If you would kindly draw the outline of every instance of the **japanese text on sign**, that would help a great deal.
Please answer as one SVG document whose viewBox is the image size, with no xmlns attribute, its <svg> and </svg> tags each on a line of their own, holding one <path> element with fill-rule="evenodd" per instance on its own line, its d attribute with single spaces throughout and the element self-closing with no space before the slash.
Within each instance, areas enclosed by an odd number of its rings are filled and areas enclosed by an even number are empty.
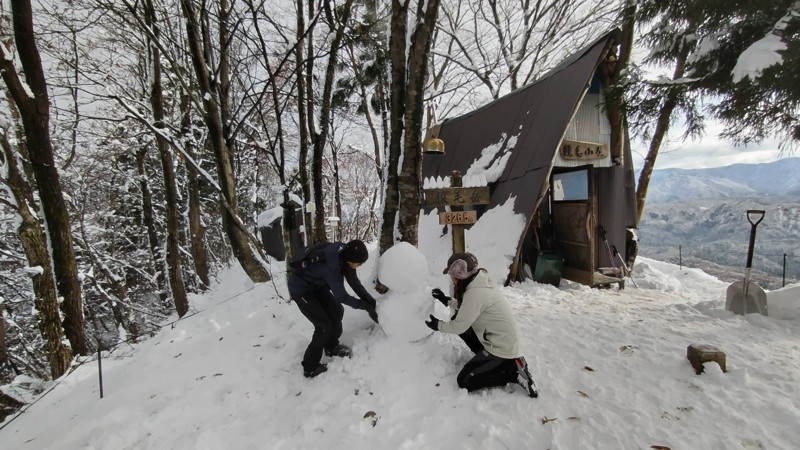
<svg viewBox="0 0 800 450">
<path fill-rule="evenodd" d="M 560 156 L 566 160 L 588 160 L 599 159 L 607 157 L 609 153 L 607 145 L 603 144 L 566 140 L 566 139 L 562 141 L 560 148 Z"/>
<path fill-rule="evenodd" d="M 456 187 L 436 189 L 425 189 L 424 205 L 428 206 L 438 206 L 447 205 L 454 206 L 475 205 L 488 204 L 490 198 L 488 186 L 480 187 Z"/>
</svg>

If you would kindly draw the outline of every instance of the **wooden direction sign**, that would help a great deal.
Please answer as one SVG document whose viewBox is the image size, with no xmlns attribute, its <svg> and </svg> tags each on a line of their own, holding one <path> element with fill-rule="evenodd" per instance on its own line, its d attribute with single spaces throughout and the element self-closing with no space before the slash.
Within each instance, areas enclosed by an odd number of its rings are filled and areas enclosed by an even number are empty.
<svg viewBox="0 0 800 450">
<path fill-rule="evenodd" d="M 477 219 L 477 212 L 473 210 L 474 211 L 463 211 L 441 212 L 439 214 L 439 225 L 467 225 L 476 223 Z"/>
<path fill-rule="evenodd" d="M 490 196 L 490 192 L 488 186 L 482 186 L 478 187 L 456 187 L 432 189 L 428 189 L 424 190 L 424 206 L 443 206 L 447 205 L 452 206 L 478 205 L 489 204 Z"/>
</svg>

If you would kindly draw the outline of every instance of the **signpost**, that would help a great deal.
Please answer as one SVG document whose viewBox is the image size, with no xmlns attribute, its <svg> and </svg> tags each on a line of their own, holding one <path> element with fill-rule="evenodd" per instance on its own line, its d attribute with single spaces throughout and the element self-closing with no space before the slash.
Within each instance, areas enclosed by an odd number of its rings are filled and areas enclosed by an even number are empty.
<svg viewBox="0 0 800 450">
<path fill-rule="evenodd" d="M 450 225 L 453 243 L 453 253 L 465 252 L 464 230 L 466 225 L 474 224 L 477 220 L 477 211 L 463 211 L 464 206 L 488 204 L 490 199 L 490 192 L 488 186 L 472 187 L 462 187 L 462 177 L 459 171 L 453 171 L 451 177 L 451 188 L 424 189 L 424 206 L 450 206 L 450 212 L 439 212 L 439 224 L 444 225 Z"/>
</svg>

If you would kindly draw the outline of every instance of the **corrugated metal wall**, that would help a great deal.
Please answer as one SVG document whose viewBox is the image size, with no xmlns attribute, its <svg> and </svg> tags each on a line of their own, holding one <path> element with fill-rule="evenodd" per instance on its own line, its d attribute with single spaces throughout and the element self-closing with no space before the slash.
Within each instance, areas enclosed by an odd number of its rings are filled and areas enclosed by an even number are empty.
<svg viewBox="0 0 800 450">
<path fill-rule="evenodd" d="M 564 139 L 604 144 L 610 146 L 610 125 L 607 118 L 602 109 L 602 96 L 598 93 L 587 93 L 582 100 L 564 135 Z M 556 167 L 576 167 L 591 164 L 596 167 L 611 167 L 612 163 L 610 157 L 590 161 L 564 160 L 557 151 L 554 162 Z"/>
</svg>

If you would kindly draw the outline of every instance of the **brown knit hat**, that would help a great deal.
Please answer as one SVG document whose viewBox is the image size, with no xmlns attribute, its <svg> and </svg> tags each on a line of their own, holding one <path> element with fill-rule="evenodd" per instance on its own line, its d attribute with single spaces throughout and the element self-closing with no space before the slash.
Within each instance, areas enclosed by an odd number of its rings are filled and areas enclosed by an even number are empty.
<svg viewBox="0 0 800 450">
<path fill-rule="evenodd" d="M 448 259 L 447 266 L 441 273 L 449 275 L 458 279 L 467 279 L 478 271 L 478 259 L 471 253 L 465 252 L 463 253 L 455 253 Z"/>
</svg>

